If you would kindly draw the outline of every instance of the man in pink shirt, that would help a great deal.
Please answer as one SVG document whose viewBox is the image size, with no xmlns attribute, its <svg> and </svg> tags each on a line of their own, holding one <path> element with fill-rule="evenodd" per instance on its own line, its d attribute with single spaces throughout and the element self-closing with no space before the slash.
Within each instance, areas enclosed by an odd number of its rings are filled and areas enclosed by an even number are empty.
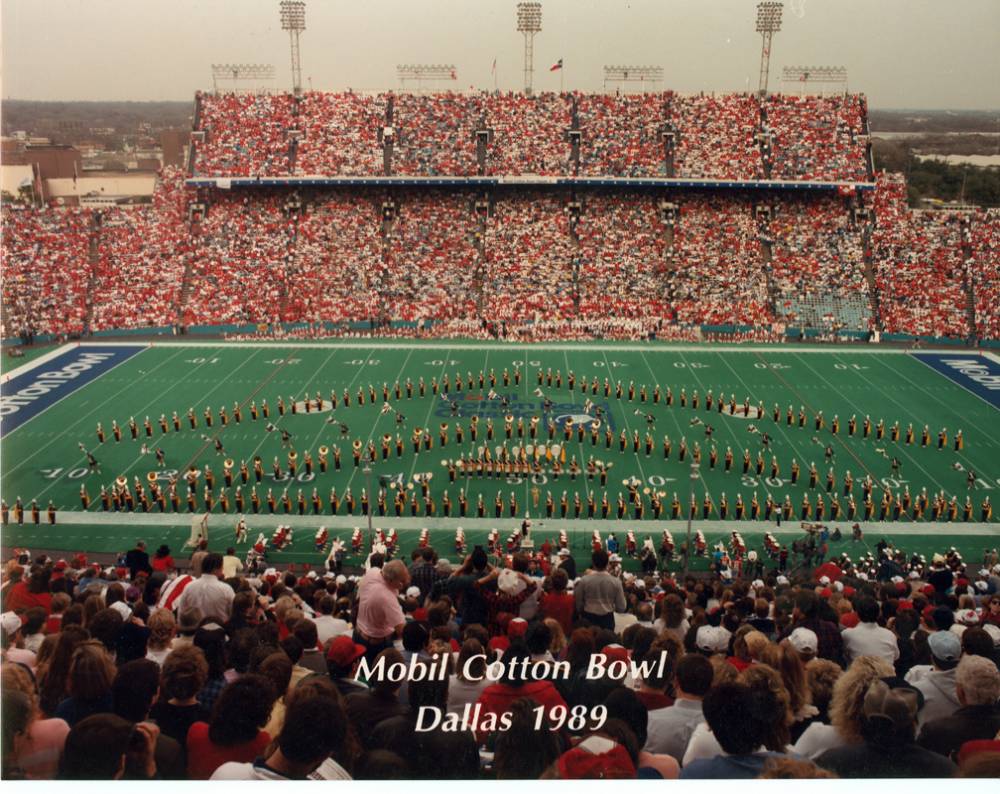
<svg viewBox="0 0 1000 794">
<path fill-rule="evenodd" d="M 359 587 L 358 613 L 354 635 L 354 641 L 367 647 L 366 658 L 373 664 L 375 657 L 384 649 L 392 646 L 395 637 L 401 633 L 406 620 L 399 599 L 399 593 L 405 591 L 410 582 L 410 576 L 405 564 L 399 559 L 385 564 L 380 572 L 375 568 L 369 570 L 361 580 Z"/>
</svg>

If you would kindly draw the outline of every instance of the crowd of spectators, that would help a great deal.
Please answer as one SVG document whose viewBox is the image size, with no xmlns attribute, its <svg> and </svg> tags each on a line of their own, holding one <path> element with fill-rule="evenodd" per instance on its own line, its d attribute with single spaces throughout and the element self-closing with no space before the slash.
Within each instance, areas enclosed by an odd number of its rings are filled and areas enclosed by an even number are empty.
<svg viewBox="0 0 1000 794">
<path fill-rule="evenodd" d="M 196 197 L 184 188 L 180 170 L 167 168 L 158 181 L 152 205 L 98 209 L 4 209 L 4 335 L 26 331 L 64 336 L 120 328 L 237 324 L 307 323 L 306 336 L 363 334 L 355 323 L 373 321 L 381 335 L 501 337 L 529 340 L 579 338 L 603 321 L 607 338 L 689 338 L 691 326 L 728 324 L 775 330 L 776 322 L 815 326 L 820 313 L 836 327 L 873 328 L 880 317 L 885 332 L 967 338 L 972 330 L 983 339 L 1000 337 L 1000 275 L 995 264 L 1000 214 L 909 210 L 903 178 L 881 174 L 870 202 L 871 222 L 851 198 L 734 194 L 676 193 L 666 205 L 658 197 L 625 192 L 499 191 L 489 196 L 461 190 L 359 189 L 224 191 Z"/>
<path fill-rule="evenodd" d="M 487 127 L 493 131 L 487 151 L 487 173 L 493 175 L 526 174 L 549 175 L 566 175 L 570 173 L 569 161 L 570 151 L 567 134 L 571 124 L 571 95 L 545 92 L 530 96 L 520 93 L 487 94 L 482 101 Z"/>
<path fill-rule="evenodd" d="M 282 193 L 265 195 L 218 197 L 200 225 L 200 230 L 193 242 L 186 299 L 181 310 L 181 322 L 185 325 L 204 323 L 255 323 L 279 320 L 297 233 L 296 219 L 287 209 L 288 198 Z"/>
<path fill-rule="evenodd" d="M 776 290 L 783 299 L 794 296 L 801 300 L 813 297 L 832 298 L 854 294 L 866 295 L 868 290 L 866 282 L 862 230 L 851 225 L 848 215 L 849 210 L 842 199 L 832 198 L 806 202 L 780 202 L 776 216 L 768 223 L 767 238 L 771 246 L 771 276 Z M 797 318 L 779 306 L 779 310 L 789 322 L 794 322 Z"/>
<path fill-rule="evenodd" d="M 177 168 L 166 168 L 161 174 L 151 205 L 131 208 L 109 208 L 100 211 L 97 227 L 98 247 L 92 291 L 91 329 L 97 331 L 119 328 L 170 326 L 176 319 L 185 267 L 190 255 L 192 243 L 187 224 L 188 197 L 183 182 L 183 172 Z"/>
<path fill-rule="evenodd" d="M 766 282 L 760 250 L 759 230 L 748 200 L 733 201 L 717 196 L 698 196 L 682 201 L 675 229 L 668 296 L 674 306 L 679 322 L 695 324 L 767 325 L 773 320 L 766 292 Z"/>
<path fill-rule="evenodd" d="M 577 256 L 579 264 L 579 311 L 584 318 L 608 316 L 625 318 L 669 316 L 669 308 L 662 297 L 665 265 L 666 232 L 659 207 L 654 199 L 635 195 L 619 195 L 596 194 L 587 198 L 575 230 L 579 244 Z"/>
<path fill-rule="evenodd" d="M 88 211 L 50 208 L 38 211 L 7 206 L 5 201 L 3 212 L 3 244 L 0 248 L 0 266 L 3 272 L 3 337 L 29 333 L 49 333 L 63 336 L 83 333 L 87 312 L 87 293 L 93 270 L 89 262 L 89 245 L 91 234 L 91 216 Z"/>
<path fill-rule="evenodd" d="M 623 573 L 615 557 L 598 548 L 584 565 L 546 542 L 537 554 L 491 557 L 480 547 L 454 564 L 429 547 L 415 548 L 408 563 L 375 548 L 355 575 L 323 568 L 245 575 L 236 556 L 199 550 L 176 571 L 157 570 L 141 544 L 110 567 L 89 563 L 84 553 L 58 562 L 20 550 L 4 567 L 2 587 L 3 778 L 8 779 L 497 779 L 844 777 L 867 778 L 990 776 L 1000 775 L 1000 564 L 994 549 L 968 567 L 954 551 L 926 560 L 881 543 L 879 560 L 857 567 L 846 555 L 813 571 L 756 570 L 746 580 L 679 579 L 667 572 Z M 489 719 L 501 714 L 509 723 L 491 730 Z"/>
<path fill-rule="evenodd" d="M 758 135 L 760 128 L 760 108 L 757 98 L 750 94 L 699 95 L 673 95 L 669 101 L 671 124 L 678 138 L 675 151 L 675 177 L 740 180 L 758 179 L 764 177 L 764 172 Z"/>
<path fill-rule="evenodd" d="M 490 318 L 495 321 L 508 321 L 558 319 L 570 317 L 574 313 L 576 288 L 573 265 L 574 251 L 569 232 L 569 212 L 564 202 L 552 194 L 536 192 L 514 198 L 499 198 L 486 225 L 484 237 L 486 274 L 483 292 L 484 303 L 490 307 Z"/>
<path fill-rule="evenodd" d="M 876 223 L 871 242 L 876 284 L 879 292 L 881 317 L 886 332 L 964 338 L 968 336 L 967 296 L 964 286 L 966 266 L 962 241 L 963 218 L 954 214 L 934 211 L 911 211 L 906 204 L 906 185 L 902 178 L 880 176 L 876 186 L 875 207 Z"/>
<path fill-rule="evenodd" d="M 975 297 L 975 332 L 980 338 L 1000 339 L 1000 248 L 1000 211 L 993 209 L 975 216 L 972 222 L 970 239 L 971 257 L 967 262 L 968 271 L 967 278 L 971 278 Z"/>
<path fill-rule="evenodd" d="M 394 133 L 392 166 L 394 175 L 409 176 L 472 176 L 478 173 L 476 134 L 483 116 L 481 97 L 449 93 L 425 94 L 402 93 L 394 97 L 393 123 Z"/>
<path fill-rule="evenodd" d="M 392 318 L 407 321 L 425 319 L 440 320 L 452 317 L 474 317 L 478 315 L 476 280 L 480 278 L 481 256 L 475 245 L 480 223 L 471 209 L 473 204 L 472 194 L 456 191 L 418 194 L 397 194 L 397 207 L 385 243 L 385 253 L 377 277 L 380 305 L 390 307 Z"/>
<path fill-rule="evenodd" d="M 765 129 L 772 135 L 769 156 L 771 179 L 811 180 L 815 179 L 863 181 L 867 178 L 867 153 L 868 137 L 863 127 L 868 112 L 864 96 L 844 94 L 825 97 L 811 95 L 771 94 L 763 101 L 766 114 Z"/>
<path fill-rule="evenodd" d="M 665 125 L 663 95 L 656 93 L 636 94 L 577 94 L 577 110 L 581 134 L 579 165 L 579 175 L 590 177 L 666 177 L 666 148 L 663 136 Z"/>
<path fill-rule="evenodd" d="M 867 174 L 866 104 L 863 96 L 851 94 L 830 97 L 773 95 L 762 101 L 753 94 L 678 94 L 671 91 L 630 94 L 566 92 L 529 95 L 511 92 L 363 93 L 307 91 L 297 98 L 290 95 L 198 94 L 198 129 L 205 141 L 196 141 L 195 173 L 201 176 L 382 175 L 387 153 L 392 174 L 404 176 L 471 176 L 479 172 L 476 132 L 490 130 L 484 161 L 488 175 L 515 175 L 643 177 L 668 176 L 666 132 L 673 135 L 674 176 L 716 179 L 763 179 L 769 164 L 774 179 L 864 180 Z M 579 160 L 572 159 L 572 128 L 580 132 Z"/>
</svg>

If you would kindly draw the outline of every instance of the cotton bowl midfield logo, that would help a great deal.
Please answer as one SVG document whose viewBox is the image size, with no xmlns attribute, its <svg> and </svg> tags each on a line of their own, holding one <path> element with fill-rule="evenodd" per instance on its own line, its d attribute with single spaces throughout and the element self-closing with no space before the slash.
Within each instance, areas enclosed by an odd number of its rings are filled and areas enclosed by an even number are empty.
<svg viewBox="0 0 1000 794">
<path fill-rule="evenodd" d="M 561 428 L 571 419 L 574 427 L 582 425 L 589 431 L 590 425 L 596 418 L 588 414 L 579 413 L 577 414 L 563 414 L 555 417 L 554 420 L 557 426 Z"/>
<path fill-rule="evenodd" d="M 528 419 L 533 416 L 540 416 L 543 426 L 550 418 L 561 429 L 571 417 L 574 426 L 582 425 L 589 432 L 591 423 L 596 417 L 583 411 L 584 405 L 576 403 L 552 403 L 546 411 L 544 398 L 523 397 L 515 393 L 499 393 L 494 400 L 477 393 L 451 394 L 442 400 L 435 412 L 435 416 L 444 419 L 459 417 L 465 418 L 477 415 L 482 418 L 491 418 L 502 421 L 506 415 Z M 610 429 L 616 433 L 616 429 L 609 402 L 593 404 L 602 409 L 601 430 Z M 453 401 L 457 408 L 453 414 L 451 405 Z M 507 406 L 503 404 L 503 397 L 507 397 Z"/>
</svg>

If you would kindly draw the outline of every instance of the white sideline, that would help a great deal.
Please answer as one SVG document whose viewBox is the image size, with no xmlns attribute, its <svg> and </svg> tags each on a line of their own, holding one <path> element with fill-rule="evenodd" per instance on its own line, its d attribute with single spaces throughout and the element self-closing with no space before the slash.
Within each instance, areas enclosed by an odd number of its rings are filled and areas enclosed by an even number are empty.
<svg viewBox="0 0 1000 794">
<path fill-rule="evenodd" d="M 603 534 L 614 531 L 620 533 L 632 528 L 638 534 L 658 537 L 663 529 L 669 529 L 677 538 L 686 531 L 686 520 L 638 521 L 611 519 L 569 519 L 532 517 L 533 529 L 545 534 L 564 528 L 570 533 L 590 534 L 596 528 Z M 942 536 L 1000 536 L 1000 527 L 997 523 L 961 522 L 869 522 L 861 524 L 866 536 L 877 535 L 896 536 L 938 534 Z M 438 530 L 473 529 L 510 531 L 520 526 L 520 518 L 435 517 L 387 516 L 373 516 L 373 527 L 386 529 L 417 530 L 431 526 Z M 56 525 L 161 526 L 187 526 L 190 513 L 126 513 L 72 510 L 58 512 Z M 276 513 L 243 513 L 251 529 L 271 529 L 283 524 L 296 528 L 361 529 L 366 532 L 367 518 L 362 515 L 304 515 Z M 710 521 L 695 520 L 693 530 L 700 529 L 707 534 L 737 531 L 744 533 L 770 532 L 776 535 L 802 535 L 804 531 L 797 520 L 785 522 L 779 528 L 774 522 L 754 521 Z M 217 531 L 234 530 L 239 513 L 211 514 L 208 526 Z M 824 522 L 831 527 L 842 526 L 845 536 L 849 535 L 852 521 L 835 522 Z"/>
</svg>

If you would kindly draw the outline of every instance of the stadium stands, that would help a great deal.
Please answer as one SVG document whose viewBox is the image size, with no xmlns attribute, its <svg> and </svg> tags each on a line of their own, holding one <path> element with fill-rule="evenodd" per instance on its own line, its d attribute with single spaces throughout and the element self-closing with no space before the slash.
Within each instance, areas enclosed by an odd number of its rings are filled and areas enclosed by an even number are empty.
<svg viewBox="0 0 1000 794">
<path fill-rule="evenodd" d="M 321 334 L 354 332 L 316 325 L 374 321 L 388 334 L 387 321 L 402 321 L 398 335 L 501 334 L 521 339 L 574 338 L 581 334 L 688 336 L 690 326 L 730 324 L 768 331 L 774 323 L 831 331 L 841 329 L 962 338 L 999 336 L 997 250 L 999 215 L 909 211 L 903 179 L 881 174 L 874 193 L 734 192 L 731 188 L 712 191 L 510 187 L 475 193 L 462 189 L 362 188 L 227 191 L 186 189 L 178 169 L 162 173 L 151 206 L 105 210 L 5 209 L 4 335 L 25 331 L 62 335 L 146 327 L 304 322 Z M 306 92 L 302 95 L 197 95 L 193 173 L 214 176 L 492 176 L 681 177 L 727 180 L 866 179 L 867 111 L 864 96 L 818 97 L 723 95 L 545 93 L 535 96 L 478 93 L 378 94 Z"/>
</svg>

